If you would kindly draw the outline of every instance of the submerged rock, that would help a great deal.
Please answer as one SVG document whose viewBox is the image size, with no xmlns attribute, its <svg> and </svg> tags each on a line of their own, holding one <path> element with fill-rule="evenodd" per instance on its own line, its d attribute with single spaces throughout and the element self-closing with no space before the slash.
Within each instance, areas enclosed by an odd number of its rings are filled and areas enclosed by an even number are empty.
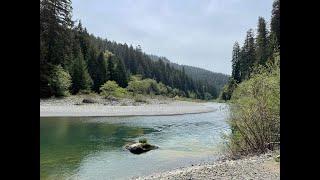
<svg viewBox="0 0 320 180">
<path fill-rule="evenodd" d="M 136 154 L 140 154 L 151 150 L 159 148 L 157 146 L 151 145 L 147 143 L 142 143 L 138 142 L 140 143 L 131 143 L 126 145 L 125 148 L 131 152 L 131 153 Z"/>
</svg>

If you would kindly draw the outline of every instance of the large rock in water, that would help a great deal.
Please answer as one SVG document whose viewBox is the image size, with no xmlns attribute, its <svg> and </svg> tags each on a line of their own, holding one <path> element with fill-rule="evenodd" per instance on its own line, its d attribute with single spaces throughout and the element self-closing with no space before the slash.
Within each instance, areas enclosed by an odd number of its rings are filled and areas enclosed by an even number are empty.
<svg viewBox="0 0 320 180">
<path fill-rule="evenodd" d="M 132 153 L 135 154 L 140 154 L 151 150 L 159 148 L 157 146 L 151 145 L 147 143 L 132 143 L 134 144 L 129 144 L 124 147 Z"/>
</svg>

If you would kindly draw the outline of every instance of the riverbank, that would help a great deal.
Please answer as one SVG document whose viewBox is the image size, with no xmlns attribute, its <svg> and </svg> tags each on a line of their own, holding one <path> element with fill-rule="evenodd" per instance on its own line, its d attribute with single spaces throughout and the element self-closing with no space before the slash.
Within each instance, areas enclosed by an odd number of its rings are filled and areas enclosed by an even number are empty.
<svg viewBox="0 0 320 180">
<path fill-rule="evenodd" d="M 57 99 L 59 98 L 41 99 L 40 102 L 40 117 L 67 117 L 86 116 L 84 117 L 93 116 L 135 116 L 168 115 L 175 115 L 186 114 L 199 113 L 210 112 L 216 110 L 212 107 L 212 103 L 198 102 L 175 100 L 171 98 L 161 97 L 145 97 L 141 100 L 127 99 L 126 98 L 117 100 L 107 100 L 98 96 L 91 96 L 89 97 L 85 95 L 79 96 L 80 95 Z M 94 103 L 83 103 L 83 99 L 89 99 Z"/>
<path fill-rule="evenodd" d="M 264 179 L 275 180 L 280 179 L 280 162 L 276 162 L 274 158 L 276 154 L 272 153 L 268 153 L 260 155 L 236 160 L 223 160 L 215 162 L 211 164 L 207 163 L 207 164 L 192 165 L 191 167 L 182 168 L 166 172 L 154 174 L 144 177 L 131 178 L 138 180 L 165 180 L 178 179 L 185 180 L 194 179 L 196 180 L 207 179 Z"/>
</svg>

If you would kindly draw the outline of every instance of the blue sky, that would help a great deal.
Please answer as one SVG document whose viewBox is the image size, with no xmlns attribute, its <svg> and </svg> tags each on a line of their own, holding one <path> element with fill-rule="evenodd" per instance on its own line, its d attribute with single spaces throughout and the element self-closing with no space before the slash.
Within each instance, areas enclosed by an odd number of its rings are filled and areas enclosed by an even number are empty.
<svg viewBox="0 0 320 180">
<path fill-rule="evenodd" d="M 80 19 L 89 32 L 97 36 L 122 43 L 132 44 L 134 47 L 140 45 L 143 51 L 147 53 L 166 57 L 173 62 L 199 67 L 216 72 L 231 74 L 231 64 L 232 46 L 236 40 L 242 45 L 247 30 L 250 28 L 256 29 L 258 18 L 260 16 L 264 17 L 268 24 L 270 20 L 273 0 L 72 0 L 74 20 Z"/>
</svg>

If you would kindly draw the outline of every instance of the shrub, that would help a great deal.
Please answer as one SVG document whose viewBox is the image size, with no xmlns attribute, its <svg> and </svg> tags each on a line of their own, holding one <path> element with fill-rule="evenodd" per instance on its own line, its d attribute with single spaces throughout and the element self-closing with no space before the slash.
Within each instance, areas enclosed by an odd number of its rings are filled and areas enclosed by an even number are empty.
<svg viewBox="0 0 320 180">
<path fill-rule="evenodd" d="M 147 101 L 144 96 L 139 94 L 140 95 L 135 95 L 134 98 L 135 102 L 141 102 L 146 103 Z"/>
<path fill-rule="evenodd" d="M 66 71 L 59 65 L 53 68 L 53 72 L 49 82 L 51 86 L 54 91 L 55 95 L 59 97 L 61 96 L 65 96 L 69 95 L 69 90 L 68 90 L 71 86 L 71 78 L 70 74 Z"/>
<path fill-rule="evenodd" d="M 114 81 L 108 81 L 100 87 L 101 94 L 100 92 L 100 94 L 106 98 L 110 98 L 111 96 L 116 97 L 123 97 L 125 96 L 127 92 L 126 89 L 119 87 L 119 85 Z"/>
<path fill-rule="evenodd" d="M 139 141 L 139 143 L 147 143 L 147 139 L 145 138 L 140 138 Z"/>
<path fill-rule="evenodd" d="M 232 102 L 231 106 L 230 123 L 232 132 L 229 138 L 229 147 L 231 151 L 231 154 L 235 156 L 244 155 L 255 153 L 264 153 L 269 149 L 273 150 L 276 146 L 280 144 L 280 68 L 278 64 L 273 64 L 266 67 L 257 67 L 250 79 L 239 84 L 232 95 L 231 102 Z"/>
<path fill-rule="evenodd" d="M 228 83 L 228 84 L 225 85 L 222 90 L 220 95 L 219 99 L 226 101 L 231 99 L 232 94 L 234 90 L 237 86 L 237 85 L 236 81 L 232 78 L 231 78 Z"/>
<path fill-rule="evenodd" d="M 79 91 L 78 94 L 81 95 L 87 95 L 92 94 L 94 93 L 90 90 L 85 90 L 83 89 Z"/>
<path fill-rule="evenodd" d="M 136 94 L 141 94 L 146 93 L 147 89 L 146 84 L 143 82 L 139 80 L 133 80 L 129 82 L 127 88 L 127 90 L 131 92 L 135 95 Z"/>
<path fill-rule="evenodd" d="M 166 85 L 165 85 L 161 82 L 157 85 L 159 85 L 159 94 L 164 95 L 166 95 L 168 93 L 168 89 Z"/>
</svg>

